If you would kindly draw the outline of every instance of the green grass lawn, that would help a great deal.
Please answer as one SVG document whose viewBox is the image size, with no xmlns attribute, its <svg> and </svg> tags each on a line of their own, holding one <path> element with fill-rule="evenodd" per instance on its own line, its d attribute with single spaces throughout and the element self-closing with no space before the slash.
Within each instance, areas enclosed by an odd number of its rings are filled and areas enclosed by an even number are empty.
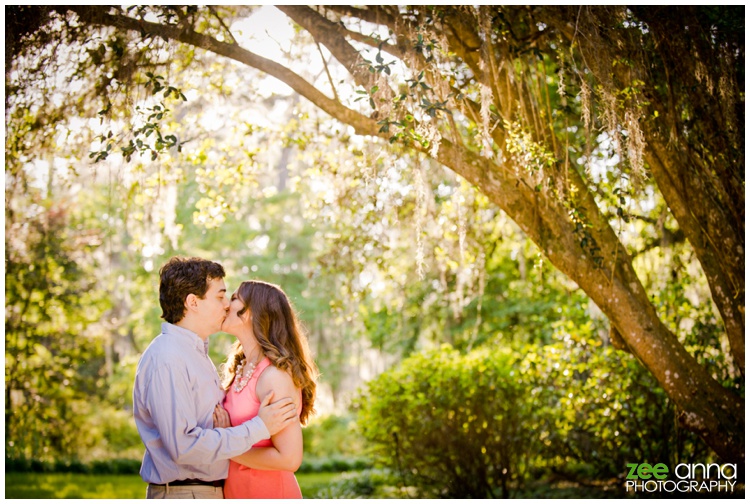
<svg viewBox="0 0 750 504">
<path fill-rule="evenodd" d="M 70 499 L 82 498 L 113 499 L 121 498 L 132 499 L 145 499 L 146 485 L 138 475 L 98 475 L 76 474 L 12 473 L 5 473 L 5 499 L 53 499 L 57 498 Z M 304 498 L 313 498 L 319 490 L 325 487 L 339 473 L 314 473 L 310 474 L 296 474 Z"/>
</svg>

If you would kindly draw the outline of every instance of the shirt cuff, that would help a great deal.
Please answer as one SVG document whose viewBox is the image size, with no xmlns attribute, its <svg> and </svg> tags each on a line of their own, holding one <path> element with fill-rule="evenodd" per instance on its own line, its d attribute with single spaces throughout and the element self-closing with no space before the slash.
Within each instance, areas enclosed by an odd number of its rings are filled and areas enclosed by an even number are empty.
<svg viewBox="0 0 750 504">
<path fill-rule="evenodd" d="M 261 418 L 257 416 L 243 424 L 247 426 L 248 432 L 248 436 L 252 441 L 251 446 L 262 440 L 268 439 L 271 437 L 270 434 Z"/>
</svg>

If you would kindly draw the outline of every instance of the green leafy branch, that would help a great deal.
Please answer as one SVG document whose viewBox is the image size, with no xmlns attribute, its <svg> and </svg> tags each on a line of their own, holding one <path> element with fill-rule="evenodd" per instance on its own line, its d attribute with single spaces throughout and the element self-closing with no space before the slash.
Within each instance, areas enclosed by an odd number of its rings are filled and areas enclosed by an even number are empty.
<svg viewBox="0 0 750 504">
<path fill-rule="evenodd" d="M 372 62 L 365 60 L 368 66 L 368 70 L 372 73 L 384 73 L 390 76 L 391 72 L 390 66 L 395 64 L 395 61 L 393 61 L 386 63 L 382 55 L 381 49 L 383 42 L 381 42 L 379 48 L 378 52 L 376 56 L 376 62 L 373 66 Z"/>
<path fill-rule="evenodd" d="M 129 140 L 128 145 L 120 148 L 122 154 L 126 161 L 131 161 L 133 154 L 150 152 L 152 161 L 156 159 L 160 153 L 176 146 L 179 153 L 182 148 L 174 134 L 163 135 L 158 123 L 171 111 L 162 103 L 145 109 L 136 106 L 137 111 L 145 110 L 149 114 L 145 125 L 133 130 L 133 138 Z M 107 159 L 111 153 L 115 144 L 115 139 L 111 130 L 105 135 L 98 135 L 97 140 L 107 145 L 100 151 L 92 151 L 89 156 L 95 163 Z M 139 137 L 150 138 L 153 134 L 155 139 L 154 143 L 150 144 Z M 102 116 L 107 107 L 98 113 Z"/>
<path fill-rule="evenodd" d="M 145 85 L 146 88 L 153 87 L 153 94 L 155 95 L 163 90 L 164 90 L 163 96 L 167 98 L 174 93 L 175 98 L 179 98 L 183 101 L 187 101 L 187 99 L 181 91 L 173 86 L 163 83 L 164 77 L 159 75 L 155 75 L 151 72 L 145 72 L 148 79 Z"/>
<path fill-rule="evenodd" d="M 432 89 L 424 80 L 424 71 L 421 71 L 418 75 L 416 79 L 408 79 L 405 81 L 409 84 L 409 89 L 413 89 L 418 86 L 424 91 Z"/>
<path fill-rule="evenodd" d="M 145 124 L 139 128 L 134 128 L 132 132 L 133 136 L 126 146 L 119 148 L 125 161 L 131 161 L 133 155 L 137 152 L 141 154 L 150 152 L 151 160 L 155 160 L 160 153 L 175 147 L 181 153 L 181 146 L 175 134 L 163 135 L 161 131 L 160 124 L 171 112 L 162 101 L 151 107 L 135 107 L 138 115 L 147 115 Z M 168 84 L 163 76 L 146 71 L 145 75 L 147 79 L 143 86 L 152 90 L 152 95 L 162 94 L 164 99 L 172 97 L 179 100 L 188 101 L 180 89 Z M 106 135 L 102 134 L 96 137 L 103 145 L 102 149 L 90 152 L 89 158 L 94 160 L 94 163 L 107 159 L 115 147 L 116 138 L 111 130 Z M 111 113 L 112 103 L 108 100 L 104 107 L 96 114 L 103 119 Z M 153 144 L 148 141 L 153 134 Z"/>
<path fill-rule="evenodd" d="M 574 225 L 574 232 L 580 239 L 580 247 L 589 254 L 597 268 L 601 268 L 604 258 L 600 253 L 601 249 L 590 231 L 592 225 L 588 222 L 582 209 L 577 206 L 572 202 L 570 202 L 568 213 Z"/>
<path fill-rule="evenodd" d="M 360 95 L 360 96 L 353 101 L 357 102 L 364 99 L 368 99 L 372 109 L 376 109 L 374 98 L 375 93 L 379 90 L 379 87 L 376 85 L 371 87 L 370 91 L 364 90 L 356 90 L 355 92 Z"/>
<path fill-rule="evenodd" d="M 617 206 L 616 212 L 619 218 L 623 219 L 627 224 L 630 220 L 630 215 L 623 210 L 623 206 L 627 205 L 626 202 L 624 195 L 623 197 L 624 192 L 619 188 L 615 188 L 613 193 L 618 199 L 619 203 L 621 206 Z"/>
<path fill-rule="evenodd" d="M 431 102 L 430 100 L 425 97 L 422 97 L 422 100 L 419 106 L 431 117 L 435 117 L 439 111 L 448 112 L 446 106 L 449 100 Z"/>
<path fill-rule="evenodd" d="M 416 52 L 423 55 L 426 59 L 426 62 L 431 62 L 434 58 L 433 53 L 436 43 L 437 45 L 437 40 L 431 38 L 429 41 L 425 40 L 422 34 L 418 34 L 416 39 L 413 44 L 413 47 Z"/>
</svg>

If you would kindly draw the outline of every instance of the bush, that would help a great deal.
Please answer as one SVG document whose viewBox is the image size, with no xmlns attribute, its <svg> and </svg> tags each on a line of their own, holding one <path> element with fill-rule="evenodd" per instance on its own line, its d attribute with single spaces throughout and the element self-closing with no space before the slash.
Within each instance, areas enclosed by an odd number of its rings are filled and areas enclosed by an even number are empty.
<svg viewBox="0 0 750 504">
<path fill-rule="evenodd" d="M 45 461 L 36 459 L 14 458 L 5 458 L 5 465 L 6 473 L 14 472 L 19 473 L 65 473 L 88 474 L 133 475 L 138 475 L 142 461 L 133 459 L 117 459 L 99 460 L 86 463 L 76 459 L 65 460 Z"/>
<path fill-rule="evenodd" d="M 343 456 L 345 457 L 358 456 L 364 449 L 362 438 L 356 430 L 356 422 L 351 414 L 343 415 L 331 415 L 313 417 L 313 420 L 303 429 L 303 445 L 305 457 L 309 457 L 313 459 L 320 459 Z"/>
<path fill-rule="evenodd" d="M 297 472 L 302 473 L 336 472 L 355 471 L 366 469 L 372 466 L 370 460 L 365 458 L 345 457 L 334 457 L 319 459 L 308 459 L 306 455 Z"/>
<path fill-rule="evenodd" d="M 131 411 L 117 409 L 113 406 L 105 404 L 99 404 L 93 412 L 86 417 L 83 427 L 88 437 L 87 447 L 80 447 L 77 453 L 77 457 L 83 460 L 109 460 L 115 458 L 137 459 L 143 457 L 144 447 L 135 424 Z"/>
<path fill-rule="evenodd" d="M 575 481 L 624 479 L 629 461 L 660 461 L 672 466 L 683 460 L 710 460 L 711 455 L 705 443 L 678 423 L 676 409 L 656 380 L 633 356 L 603 343 L 590 324 L 575 324 L 569 321 L 561 321 L 556 326 L 552 344 L 541 347 L 529 347 L 518 367 L 530 389 L 529 399 L 535 406 L 534 431 L 542 446 L 538 467 Z"/>
<path fill-rule="evenodd" d="M 348 499 L 371 498 L 404 498 L 410 496 L 397 487 L 397 478 L 390 471 L 381 469 L 370 469 L 359 472 L 346 473 L 336 478 L 325 488 L 321 490 L 314 497 L 318 499 Z"/>
<path fill-rule="evenodd" d="M 76 473 L 83 474 L 90 473 L 92 466 L 84 464 L 78 460 L 56 460 L 52 465 L 51 472 L 58 473 Z"/>
<path fill-rule="evenodd" d="M 141 467 L 141 460 L 127 459 L 111 459 L 109 460 L 95 461 L 90 464 L 90 473 L 95 474 L 123 474 L 138 475 Z"/>
<path fill-rule="evenodd" d="M 653 377 L 633 355 L 616 350 L 601 339 L 593 322 L 562 320 L 551 325 L 554 331 L 547 345 L 526 345 L 512 354 L 502 354 L 497 345 L 463 355 L 448 347 L 411 357 L 373 381 L 354 403 L 359 410 L 358 425 L 369 443 L 373 460 L 392 470 L 402 487 L 414 486 L 428 497 L 529 497 L 534 492 L 559 491 L 552 486 L 564 482 L 607 495 L 623 487 L 629 461 L 660 461 L 672 467 L 687 460 L 716 462 L 716 456 L 699 437 L 679 423 L 679 411 Z M 523 488 L 526 480 L 543 483 L 539 489 Z"/>
<path fill-rule="evenodd" d="M 534 438 L 524 422 L 534 413 L 527 401 L 525 387 L 513 371 L 514 360 L 512 356 L 487 349 L 478 350 L 464 355 L 446 345 L 436 350 L 415 355 L 403 361 L 400 366 L 383 374 L 368 384 L 367 391 L 354 401 L 359 412 L 358 425 L 369 442 L 375 459 L 394 471 L 403 487 L 414 485 L 429 497 L 466 498 L 508 497 L 523 479 L 527 466 L 527 454 L 535 451 Z"/>
</svg>

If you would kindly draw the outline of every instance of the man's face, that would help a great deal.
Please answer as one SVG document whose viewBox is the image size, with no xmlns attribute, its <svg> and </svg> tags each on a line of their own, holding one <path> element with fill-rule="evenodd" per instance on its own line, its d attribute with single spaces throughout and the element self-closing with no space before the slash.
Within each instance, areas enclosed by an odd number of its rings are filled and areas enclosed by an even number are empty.
<svg viewBox="0 0 750 504">
<path fill-rule="evenodd" d="M 208 289 L 204 299 L 197 298 L 198 310 L 202 323 L 209 332 L 210 335 L 220 331 L 223 322 L 226 316 L 230 303 L 226 295 L 226 288 L 224 280 L 220 278 L 208 280 Z"/>
</svg>

